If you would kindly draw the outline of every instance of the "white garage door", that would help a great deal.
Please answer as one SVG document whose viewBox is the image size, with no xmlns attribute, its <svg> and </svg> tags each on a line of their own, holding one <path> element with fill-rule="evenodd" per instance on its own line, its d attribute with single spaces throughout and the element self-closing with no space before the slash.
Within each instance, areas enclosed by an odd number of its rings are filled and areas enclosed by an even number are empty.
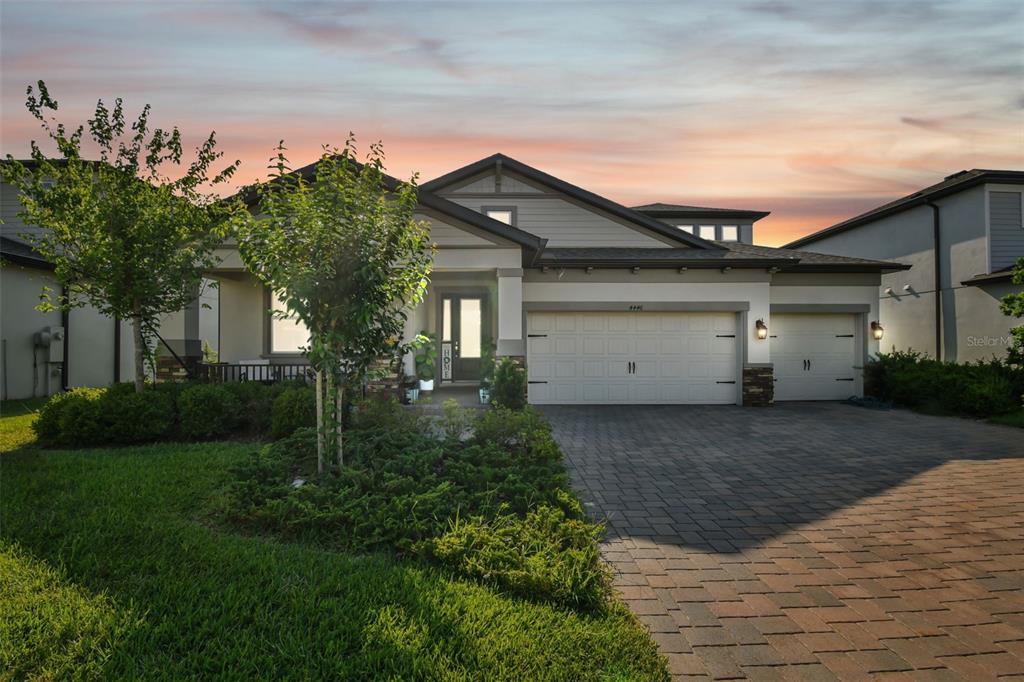
<svg viewBox="0 0 1024 682">
<path fill-rule="evenodd" d="M 570 404 L 735 403 L 737 399 L 737 346 L 735 313 L 602 313 L 547 312 L 529 314 L 527 320 L 529 401 L 538 404 Z"/>
<path fill-rule="evenodd" d="M 771 319 L 771 353 L 774 366 L 776 401 L 797 400 L 843 400 L 858 392 L 856 361 L 856 316 L 851 314 L 772 314 Z"/>
</svg>

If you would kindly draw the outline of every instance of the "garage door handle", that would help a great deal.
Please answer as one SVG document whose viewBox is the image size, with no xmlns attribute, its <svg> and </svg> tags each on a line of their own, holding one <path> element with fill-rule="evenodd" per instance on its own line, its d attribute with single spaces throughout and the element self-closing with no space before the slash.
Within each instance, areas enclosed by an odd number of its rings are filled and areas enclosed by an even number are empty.
<svg viewBox="0 0 1024 682">
<path fill-rule="evenodd" d="M 527 334 L 527 338 L 547 338 L 547 334 Z"/>
<path fill-rule="evenodd" d="M 844 334 L 842 335 L 835 335 L 836 338 L 854 338 L 854 334 Z"/>
<path fill-rule="evenodd" d="M 526 383 L 531 384 L 545 384 L 549 383 L 547 381 L 535 380 L 531 380 Z"/>
<path fill-rule="evenodd" d="M 737 382 L 733 380 L 731 381 L 716 381 L 717 384 L 734 384 Z"/>
<path fill-rule="evenodd" d="M 736 334 L 716 334 L 716 338 L 735 338 Z"/>
<path fill-rule="evenodd" d="M 854 381 L 854 378 L 836 378 L 835 381 L 850 381 L 850 382 Z"/>
</svg>

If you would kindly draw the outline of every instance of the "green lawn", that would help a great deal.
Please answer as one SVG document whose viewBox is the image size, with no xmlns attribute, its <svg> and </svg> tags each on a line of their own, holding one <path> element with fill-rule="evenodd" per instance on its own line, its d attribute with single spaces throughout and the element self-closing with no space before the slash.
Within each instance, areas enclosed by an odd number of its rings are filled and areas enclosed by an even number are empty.
<svg viewBox="0 0 1024 682">
<path fill-rule="evenodd" d="M 989 418 L 988 422 L 1020 428 L 1024 428 L 1024 410 L 1022 410 L 1003 415 L 1001 415 Z"/>
<path fill-rule="evenodd" d="M 365 679 L 538 679 L 583 680 L 666 679 L 665 667 L 648 635 L 620 605 L 605 615 L 590 616 L 510 597 L 418 564 L 374 556 L 362 557 L 227 533 L 211 526 L 207 515 L 233 464 L 244 460 L 254 444 L 216 443 L 50 452 L 24 446 L 0 459 L 0 679 L 136 679 L 226 678 Z M 30 443 L 30 415 L 5 405 L 0 427 L 5 447 Z"/>
</svg>

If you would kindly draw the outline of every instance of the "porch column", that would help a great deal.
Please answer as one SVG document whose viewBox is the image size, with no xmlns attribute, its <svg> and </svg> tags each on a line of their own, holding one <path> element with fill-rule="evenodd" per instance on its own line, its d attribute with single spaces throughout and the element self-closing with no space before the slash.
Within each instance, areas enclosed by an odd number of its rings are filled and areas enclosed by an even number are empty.
<svg viewBox="0 0 1024 682">
<path fill-rule="evenodd" d="M 523 291 L 522 284 L 523 270 L 519 268 L 497 268 L 498 308 L 498 332 L 496 346 L 496 356 L 508 356 L 521 357 L 525 356 L 525 346 L 523 338 Z"/>
</svg>

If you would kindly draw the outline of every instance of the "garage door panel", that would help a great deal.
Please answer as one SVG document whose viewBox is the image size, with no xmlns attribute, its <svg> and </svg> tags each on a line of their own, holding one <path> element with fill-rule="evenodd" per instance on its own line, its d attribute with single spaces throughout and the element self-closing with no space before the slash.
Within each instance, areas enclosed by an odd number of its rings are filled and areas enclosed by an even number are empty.
<svg viewBox="0 0 1024 682">
<path fill-rule="evenodd" d="M 776 401 L 797 400 L 840 400 L 848 398 L 856 392 L 858 373 L 856 366 L 856 316 L 848 314 L 779 314 L 772 316 L 772 353 L 775 377 L 775 397 Z"/>
<path fill-rule="evenodd" d="M 541 403 L 735 403 L 737 364 L 736 317 L 733 313 L 561 313 L 554 316 L 547 314 L 537 324 L 530 313 L 527 328 L 532 333 L 550 333 L 548 338 L 531 338 L 528 345 L 530 377 L 548 384 L 530 384 L 530 401 Z"/>
</svg>

